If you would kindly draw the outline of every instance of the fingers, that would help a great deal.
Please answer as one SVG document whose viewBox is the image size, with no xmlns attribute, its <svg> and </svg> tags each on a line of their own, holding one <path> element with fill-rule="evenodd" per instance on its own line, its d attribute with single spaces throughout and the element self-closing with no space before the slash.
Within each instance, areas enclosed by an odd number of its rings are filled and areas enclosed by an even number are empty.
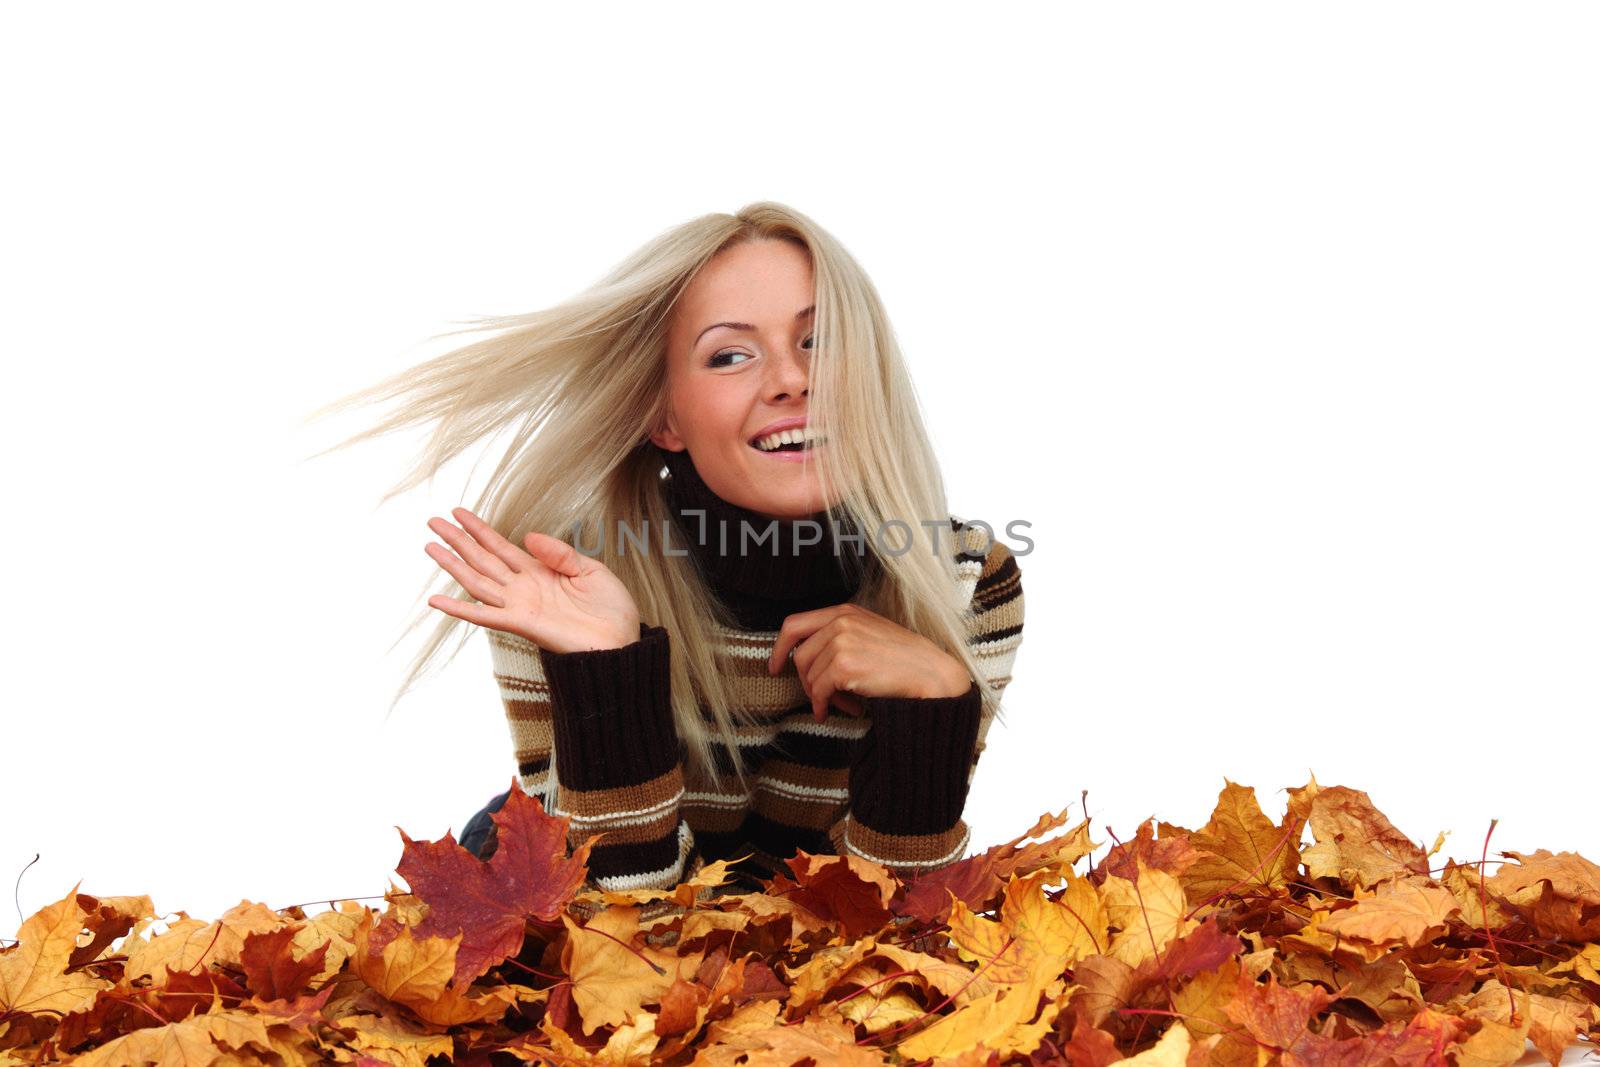
<svg viewBox="0 0 1600 1067">
<path fill-rule="evenodd" d="M 783 621 L 768 664 L 768 674 L 776 674 L 794 647 L 833 620 L 853 609 L 853 605 L 842 604 L 789 615 Z"/>
<path fill-rule="evenodd" d="M 427 525 L 456 551 L 458 555 L 480 574 L 502 583 L 510 580 L 516 572 L 497 556 L 484 548 L 471 534 L 460 529 L 442 518 L 429 518 Z M 453 513 L 465 513 L 463 509 L 455 509 Z M 483 529 L 487 529 L 480 521 L 476 524 Z"/>
<path fill-rule="evenodd" d="M 468 592 L 485 604 L 502 609 L 506 605 L 501 592 L 503 587 L 486 579 L 479 573 L 464 563 L 443 546 L 433 542 L 425 544 L 425 551 Z"/>
<path fill-rule="evenodd" d="M 441 595 L 435 595 L 428 599 L 429 606 L 455 617 L 487 628 L 502 629 L 504 619 L 492 608 Z"/>
<path fill-rule="evenodd" d="M 467 509 L 458 507 L 451 510 L 452 514 L 467 532 L 480 544 L 497 558 L 512 572 L 521 572 L 524 562 L 524 554 L 518 546 L 501 535 L 488 524 Z"/>
<path fill-rule="evenodd" d="M 841 681 L 833 671 L 824 671 L 819 679 L 812 685 L 811 692 L 814 719 L 820 722 L 826 718 L 830 704 L 835 698 L 846 695 L 846 690 L 841 686 Z"/>
<path fill-rule="evenodd" d="M 529 552 L 535 559 L 561 574 L 570 577 L 579 577 L 583 572 L 581 555 L 569 544 L 557 538 L 535 531 L 531 531 L 524 537 Z"/>
</svg>

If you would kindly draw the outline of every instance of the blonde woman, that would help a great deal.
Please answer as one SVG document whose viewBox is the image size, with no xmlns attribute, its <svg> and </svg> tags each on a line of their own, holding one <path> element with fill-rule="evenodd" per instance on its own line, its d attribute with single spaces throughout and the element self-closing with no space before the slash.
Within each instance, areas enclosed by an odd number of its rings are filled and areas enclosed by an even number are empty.
<svg viewBox="0 0 1600 1067">
<path fill-rule="evenodd" d="M 908 878 L 960 860 L 970 843 L 964 801 L 1022 636 L 1023 602 L 1018 565 L 1006 544 L 948 512 L 939 469 L 887 317 L 870 279 L 837 241 L 806 216 L 776 202 L 696 218 L 655 238 L 582 294 L 547 310 L 479 321 L 493 333 L 322 410 L 401 395 L 405 403 L 380 425 L 335 447 L 417 423 L 438 423 L 419 466 L 383 499 L 414 486 L 475 441 L 509 427 L 510 441 L 477 505 L 431 520 L 427 553 L 454 582 L 426 603 L 445 616 L 412 666 L 397 702 L 459 621 L 486 630 L 523 790 L 569 822 L 569 846 L 591 838 L 589 886 L 606 889 L 673 887 L 711 859 L 729 859 L 747 886 L 782 869 L 795 851 L 860 855 Z M 467 823 L 461 843 L 482 856 L 492 855 L 499 795 Z"/>
</svg>

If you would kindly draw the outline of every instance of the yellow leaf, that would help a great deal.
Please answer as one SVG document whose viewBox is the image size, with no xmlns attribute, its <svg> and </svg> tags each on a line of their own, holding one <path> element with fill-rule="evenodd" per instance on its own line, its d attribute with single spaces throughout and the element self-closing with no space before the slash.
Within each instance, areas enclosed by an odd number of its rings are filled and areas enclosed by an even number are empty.
<svg viewBox="0 0 1600 1067">
<path fill-rule="evenodd" d="M 1109 940 L 1106 908 L 1091 883 L 1068 868 L 1044 868 L 1006 883 L 998 922 L 974 914 L 959 900 L 953 900 L 949 918 L 950 936 L 961 957 L 978 965 L 980 982 L 1011 984 L 1037 979 L 1042 983 L 1084 957 L 1103 951 Z M 1063 880 L 1067 883 L 1057 901 L 1046 898 L 1043 887 Z"/>
<path fill-rule="evenodd" d="M 1299 840 L 1295 830 L 1275 825 L 1261 810 L 1253 788 L 1239 785 L 1226 779 L 1210 821 L 1202 829 L 1188 835 L 1190 843 L 1202 852 L 1180 879 L 1190 898 L 1197 902 L 1235 886 L 1241 891 L 1260 887 L 1283 888 L 1297 877 L 1300 863 Z"/>
<path fill-rule="evenodd" d="M 1058 977 L 1042 987 L 1031 982 L 1006 987 L 967 1005 L 900 1043 L 896 1048 L 903 1059 L 945 1058 L 968 1051 L 982 1044 L 1005 1055 L 1013 1053 L 1027 1054 L 1037 1049 L 1044 1035 L 1050 1031 L 1065 1001 L 1066 982 Z M 1040 1011 L 1040 992 L 1047 998 L 1044 1009 Z"/>
<path fill-rule="evenodd" d="M 452 1056 L 454 1043 L 448 1035 L 433 1034 L 405 1023 L 396 1017 L 367 1014 L 355 1014 L 339 1019 L 337 1026 L 356 1030 L 354 1046 L 363 1051 L 376 1050 L 384 1054 L 380 1058 L 399 1067 L 425 1067 L 426 1059 L 432 1055 Z"/>
<path fill-rule="evenodd" d="M 216 1013 L 193 1016 L 180 1022 L 135 1030 L 76 1057 L 72 1062 L 83 1067 L 121 1067 L 125 1065 L 153 1063 L 158 1067 L 203 1067 L 220 1062 L 241 1062 L 239 1058 L 227 1054 L 218 1042 L 238 1051 L 253 1043 L 265 1051 L 272 1051 L 272 1044 L 262 1017 L 250 1011 L 226 1010 Z"/>
<path fill-rule="evenodd" d="M 588 1035 L 602 1025 L 623 1026 L 641 1010 L 641 1004 L 657 1002 L 680 973 L 692 981 L 700 955 L 685 957 L 663 954 L 644 946 L 635 946 L 639 955 L 623 946 L 631 945 L 639 929 L 637 907 L 613 906 L 594 914 L 583 927 L 564 914 L 562 918 L 570 934 L 562 953 L 562 964 L 572 983 L 572 995 L 583 1021 L 583 1034 Z M 660 973 L 645 960 L 651 960 L 665 972 Z"/>
<path fill-rule="evenodd" d="M 1508 1067 L 1521 1059 L 1525 1052 L 1530 1020 L 1527 1013 L 1523 1013 L 1518 1027 L 1489 1018 L 1481 1019 L 1481 1030 L 1459 1043 L 1453 1050 L 1456 1067 Z"/>
<path fill-rule="evenodd" d="M 1154 958 L 1174 940 L 1186 934 L 1198 924 L 1187 917 L 1188 903 L 1179 880 L 1168 872 L 1146 868 L 1142 859 L 1137 859 L 1138 878 L 1136 883 L 1119 876 L 1108 876 L 1100 889 L 1111 924 L 1119 928 L 1119 933 L 1112 940 L 1109 954 L 1132 967 Z"/>
<path fill-rule="evenodd" d="M 1346 937 L 1355 937 L 1377 945 L 1405 944 L 1413 947 L 1432 939 L 1431 935 L 1442 932 L 1449 916 L 1460 911 L 1460 906 L 1453 893 L 1427 879 L 1414 876 L 1380 885 L 1374 895 L 1361 899 L 1352 907 L 1327 915 L 1321 923 L 1323 930 Z"/>
<path fill-rule="evenodd" d="M 110 988 L 111 984 L 81 971 L 65 972 L 86 914 L 77 902 L 77 885 L 65 897 L 30 916 L 18 931 L 18 944 L 0 955 L 0 1017 L 12 1012 L 34 1014 L 71 1012 L 88 1005 L 102 988 Z"/>
<path fill-rule="evenodd" d="M 409 927 L 402 927 L 399 934 L 384 946 L 381 955 L 375 957 L 369 950 L 369 936 L 372 923 L 369 915 L 358 927 L 356 934 L 356 950 L 352 958 L 354 970 L 373 989 L 391 999 L 408 1004 L 438 1000 L 454 973 L 456 952 L 462 938 L 461 933 L 447 938 L 433 936 L 416 939 Z"/>
<path fill-rule="evenodd" d="M 926 1013 L 916 999 L 902 989 L 896 988 L 880 994 L 885 984 L 857 994 L 837 1005 L 837 1010 L 847 1019 L 864 1027 L 871 1033 L 876 1033 L 898 1024 L 922 1017 Z"/>
<path fill-rule="evenodd" d="M 1174 1020 L 1163 1033 L 1155 1045 L 1142 1052 L 1118 1062 L 1129 1067 L 1185 1067 L 1192 1043 L 1188 1029 L 1179 1021 Z"/>
</svg>

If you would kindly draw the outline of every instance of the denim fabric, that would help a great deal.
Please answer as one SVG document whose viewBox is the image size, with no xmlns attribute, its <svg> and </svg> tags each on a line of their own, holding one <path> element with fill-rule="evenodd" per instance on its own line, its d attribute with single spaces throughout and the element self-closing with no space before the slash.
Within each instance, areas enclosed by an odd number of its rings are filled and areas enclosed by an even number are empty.
<svg viewBox="0 0 1600 1067">
<path fill-rule="evenodd" d="M 490 815 L 501 808 L 511 793 L 508 789 L 490 800 L 488 804 L 469 819 L 463 828 L 458 840 L 461 845 L 482 860 L 493 854 L 492 836 L 496 830 Z"/>
</svg>

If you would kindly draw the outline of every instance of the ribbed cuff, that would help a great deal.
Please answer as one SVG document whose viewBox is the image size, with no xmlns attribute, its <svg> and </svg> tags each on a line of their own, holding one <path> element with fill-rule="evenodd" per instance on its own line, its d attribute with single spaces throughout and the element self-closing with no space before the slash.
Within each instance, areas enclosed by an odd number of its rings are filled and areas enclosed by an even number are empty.
<svg viewBox="0 0 1600 1067">
<path fill-rule="evenodd" d="M 671 709 L 668 634 L 665 628 L 640 624 L 640 639 L 621 648 L 562 653 L 539 648 L 540 661 L 550 687 L 558 782 L 564 787 L 579 790 L 608 789 L 649 781 L 680 763 L 679 741 Z"/>
<path fill-rule="evenodd" d="M 974 681 L 965 694 L 953 697 L 925 698 L 861 697 L 863 712 L 872 723 L 849 774 L 850 809 L 854 818 L 871 829 L 892 834 L 927 834 L 947 830 L 961 818 L 968 791 L 968 777 L 976 745 L 982 707 L 979 686 Z"/>
</svg>

